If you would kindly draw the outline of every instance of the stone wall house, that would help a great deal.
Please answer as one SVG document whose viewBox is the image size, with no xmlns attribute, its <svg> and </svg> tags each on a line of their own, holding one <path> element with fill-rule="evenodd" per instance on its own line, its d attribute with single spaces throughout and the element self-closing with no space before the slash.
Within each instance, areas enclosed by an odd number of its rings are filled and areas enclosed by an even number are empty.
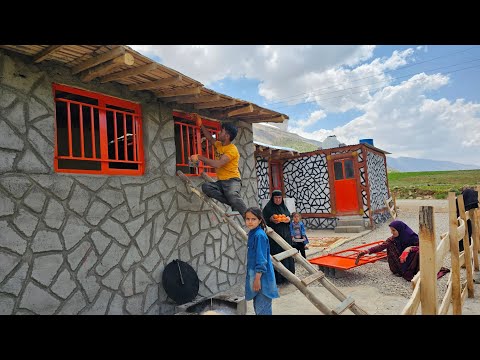
<svg viewBox="0 0 480 360">
<path fill-rule="evenodd" d="M 384 200 L 390 196 L 389 192 L 386 161 L 385 154 L 389 153 L 368 144 L 361 143 L 356 145 L 342 146 L 305 153 L 294 153 L 290 150 L 266 145 L 258 146 L 255 153 L 257 173 L 259 202 L 263 199 L 269 199 L 273 189 L 280 188 L 284 193 L 286 198 L 294 199 L 296 211 L 301 212 L 303 221 L 309 229 L 332 229 L 336 227 L 340 219 L 350 219 L 354 216 L 364 218 L 360 222 L 371 227 L 384 222 L 390 218 L 390 214 Z"/>
<path fill-rule="evenodd" d="M 258 197 L 252 129 L 252 122 L 265 121 L 282 122 L 287 116 L 207 89 L 197 81 L 157 63 L 125 46 L 95 45 L 0 45 L 0 314 L 172 314 L 176 305 L 167 295 L 161 283 L 162 271 L 174 258 L 185 261 L 195 269 L 200 281 L 198 297 L 205 297 L 228 289 L 244 280 L 246 244 L 230 225 L 220 220 L 196 195 L 188 193 L 185 185 L 175 173 L 179 169 L 189 174 L 196 185 L 204 181 L 185 162 L 184 156 L 199 149 L 200 143 L 196 143 L 198 130 L 190 120 L 192 112 L 198 112 L 215 132 L 224 121 L 232 121 L 240 128 L 235 142 L 240 152 L 243 196 L 248 206 L 256 206 Z"/>
</svg>

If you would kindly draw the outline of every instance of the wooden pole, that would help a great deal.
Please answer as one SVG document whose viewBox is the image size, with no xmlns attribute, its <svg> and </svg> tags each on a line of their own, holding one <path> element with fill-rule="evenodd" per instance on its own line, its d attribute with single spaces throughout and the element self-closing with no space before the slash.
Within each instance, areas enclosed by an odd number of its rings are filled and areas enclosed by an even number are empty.
<svg viewBox="0 0 480 360">
<path fill-rule="evenodd" d="M 289 271 L 283 264 L 272 257 L 272 263 L 275 269 L 287 279 L 291 283 L 297 287 L 314 306 L 324 314 L 331 314 L 331 309 L 318 300 L 314 293 L 306 286 L 304 286 L 300 279 Z"/>
<path fill-rule="evenodd" d="M 437 290 L 435 264 L 436 247 L 435 238 L 435 227 L 433 207 L 431 206 L 421 206 L 419 213 L 419 232 L 420 248 L 419 252 L 420 258 L 420 290 L 422 314 L 425 315 L 437 315 Z"/>
<path fill-rule="evenodd" d="M 224 214 L 224 210 L 223 210 L 209 198 L 202 193 L 202 192 L 195 188 L 193 184 L 190 179 L 186 176 L 179 170 L 176 174 L 189 186 L 189 190 L 194 193 L 210 206 L 217 212 L 220 214 Z M 229 222 L 229 223 L 239 234 L 244 240 L 248 240 L 248 236 L 244 229 L 237 223 L 234 220 L 224 216 L 221 217 Z"/>
<path fill-rule="evenodd" d="M 460 265 L 459 247 L 457 233 L 458 222 L 456 212 L 455 192 L 448 192 L 449 224 L 449 234 L 451 257 L 451 270 L 452 292 L 452 298 L 453 314 L 458 316 L 462 314 L 460 273 Z"/>
</svg>

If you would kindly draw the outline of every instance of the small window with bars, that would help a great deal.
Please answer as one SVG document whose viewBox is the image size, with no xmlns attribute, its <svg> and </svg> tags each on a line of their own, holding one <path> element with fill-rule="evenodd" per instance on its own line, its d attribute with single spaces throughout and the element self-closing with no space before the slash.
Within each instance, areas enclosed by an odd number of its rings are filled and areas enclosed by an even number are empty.
<svg viewBox="0 0 480 360">
<path fill-rule="evenodd" d="M 206 165 L 201 161 L 198 167 L 193 167 L 189 165 L 188 157 L 194 154 L 200 154 L 211 159 L 216 159 L 214 144 L 209 142 L 203 135 L 201 128 L 197 126 L 191 114 L 174 111 L 173 114 L 175 130 L 176 160 L 176 169 L 181 171 L 188 176 L 197 176 L 205 172 L 210 176 L 216 176 L 215 168 Z M 207 120 L 202 118 L 202 123 L 210 132 L 215 140 L 217 138 L 221 127 L 219 122 Z"/>
<path fill-rule="evenodd" d="M 140 105 L 138 104 L 104 95 L 62 85 L 54 84 L 53 88 L 55 103 L 55 172 L 120 175 L 142 175 L 144 171 L 144 160 L 142 136 L 142 123 Z"/>
</svg>

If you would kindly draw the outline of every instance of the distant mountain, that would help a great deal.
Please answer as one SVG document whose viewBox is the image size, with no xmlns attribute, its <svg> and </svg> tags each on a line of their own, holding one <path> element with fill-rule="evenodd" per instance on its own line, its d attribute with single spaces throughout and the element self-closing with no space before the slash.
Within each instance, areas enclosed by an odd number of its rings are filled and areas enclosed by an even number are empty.
<svg viewBox="0 0 480 360">
<path fill-rule="evenodd" d="M 301 152 L 307 152 L 317 150 L 323 142 L 304 138 L 296 134 L 284 131 L 272 125 L 257 124 L 253 124 L 253 136 L 255 141 L 271 145 L 291 148 Z"/>
<path fill-rule="evenodd" d="M 387 163 L 388 171 L 410 172 L 425 171 L 443 171 L 464 170 L 468 170 L 479 169 L 480 166 L 464 164 L 447 161 L 439 161 L 426 159 L 422 159 L 406 157 L 402 157 L 394 158 L 387 156 Z"/>
</svg>

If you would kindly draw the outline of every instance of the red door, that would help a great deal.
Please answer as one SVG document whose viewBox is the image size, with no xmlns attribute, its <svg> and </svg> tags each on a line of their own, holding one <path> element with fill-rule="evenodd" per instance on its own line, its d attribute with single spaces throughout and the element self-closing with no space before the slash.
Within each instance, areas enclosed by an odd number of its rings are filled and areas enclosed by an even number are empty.
<svg viewBox="0 0 480 360">
<path fill-rule="evenodd" d="M 357 182 L 355 177 L 354 164 L 352 157 L 351 158 L 343 159 L 334 160 L 334 183 L 336 203 L 337 213 L 354 213 L 358 212 L 358 205 Z"/>
</svg>

